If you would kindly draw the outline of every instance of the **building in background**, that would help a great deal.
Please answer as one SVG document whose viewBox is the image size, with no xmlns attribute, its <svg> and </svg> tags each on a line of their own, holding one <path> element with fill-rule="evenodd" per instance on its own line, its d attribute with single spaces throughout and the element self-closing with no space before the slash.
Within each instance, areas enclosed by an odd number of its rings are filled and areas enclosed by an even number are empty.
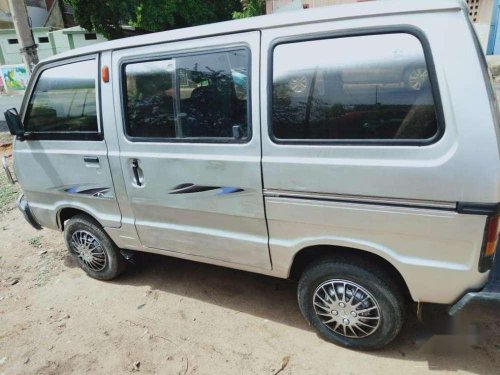
<svg viewBox="0 0 500 375">
<path fill-rule="evenodd" d="M 76 24 L 73 15 L 72 9 L 61 0 L 25 0 L 35 42 L 37 46 L 38 55 L 41 60 L 62 52 L 95 43 L 107 41 L 102 35 L 84 30 Z M 0 0 L 0 91 L 13 92 L 24 89 L 28 79 L 28 74 L 23 65 L 19 42 L 12 22 L 12 18 L 9 8 L 8 0 Z"/>
<path fill-rule="evenodd" d="M 29 17 L 33 28 L 45 27 L 60 28 L 65 28 L 72 27 L 77 25 L 74 19 L 72 10 L 70 6 L 65 4 L 62 0 L 25 0 Z M 14 28 L 8 4 L 8 0 L 0 0 L 0 29 L 9 29 Z"/>
<path fill-rule="evenodd" d="M 306 0 L 266 0 L 266 13 L 268 14 L 273 13 L 279 11 L 300 9 L 305 7 L 307 8 L 311 8 L 324 6 L 335 5 L 360 2 L 365 0 Z"/>
<path fill-rule="evenodd" d="M 38 55 L 41 60 L 62 52 L 107 40 L 105 37 L 100 34 L 90 32 L 78 26 L 57 30 L 47 27 L 41 27 L 33 28 L 32 30 L 37 47 Z M 19 49 L 20 49 L 16 34 L 14 29 L 5 29 L 0 31 L 0 65 L 22 64 L 22 58 Z"/>
</svg>

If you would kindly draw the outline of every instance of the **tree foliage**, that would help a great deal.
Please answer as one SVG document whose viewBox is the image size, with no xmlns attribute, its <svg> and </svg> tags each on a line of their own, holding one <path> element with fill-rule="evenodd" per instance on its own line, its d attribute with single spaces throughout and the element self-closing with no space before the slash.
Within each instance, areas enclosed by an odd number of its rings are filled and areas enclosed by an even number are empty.
<svg viewBox="0 0 500 375">
<path fill-rule="evenodd" d="M 123 31 L 120 26 L 124 23 L 128 23 L 135 13 L 136 0 L 113 0 L 109 1 L 97 0 L 63 0 L 68 4 L 72 6 L 74 15 L 77 22 L 84 28 L 88 30 L 93 30 L 103 34 L 108 38 L 113 39 L 123 37 Z"/>
<path fill-rule="evenodd" d="M 265 0 L 242 0 L 243 11 L 236 11 L 232 14 L 234 19 L 239 19 L 261 15 L 265 13 Z"/>
<path fill-rule="evenodd" d="M 233 17 L 233 13 L 243 11 L 243 6 L 240 0 L 63 0 L 72 6 L 76 20 L 83 28 L 96 31 L 111 39 L 119 38 L 124 36 L 121 25 L 129 25 L 142 30 L 153 32 L 228 20 Z"/>
</svg>

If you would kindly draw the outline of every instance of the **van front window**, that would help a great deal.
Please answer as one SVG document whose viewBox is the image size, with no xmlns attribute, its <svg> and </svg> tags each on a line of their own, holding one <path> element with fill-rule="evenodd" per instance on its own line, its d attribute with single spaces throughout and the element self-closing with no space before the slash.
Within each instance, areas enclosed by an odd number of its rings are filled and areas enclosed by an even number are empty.
<svg viewBox="0 0 500 375">
<path fill-rule="evenodd" d="M 97 69 L 95 60 L 88 60 L 58 66 L 44 70 L 39 77 L 32 96 L 29 102 L 25 122 L 25 131 L 34 133 L 85 132 L 98 132 L 96 101 L 96 77 Z"/>
</svg>

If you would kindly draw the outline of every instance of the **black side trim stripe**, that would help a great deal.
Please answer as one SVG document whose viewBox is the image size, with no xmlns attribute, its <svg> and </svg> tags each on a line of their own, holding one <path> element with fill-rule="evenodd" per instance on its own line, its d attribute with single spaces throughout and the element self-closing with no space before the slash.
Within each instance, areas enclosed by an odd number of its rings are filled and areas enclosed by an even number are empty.
<svg viewBox="0 0 500 375">
<path fill-rule="evenodd" d="M 192 183 L 185 183 L 176 186 L 168 193 L 171 194 L 189 194 L 207 191 L 219 189 L 221 187 L 217 186 L 212 186 L 196 185 Z"/>
<path fill-rule="evenodd" d="M 500 215 L 500 203 L 495 203 L 491 204 L 485 203 L 479 203 L 457 202 L 457 212 L 463 214 L 486 215 Z"/>
<path fill-rule="evenodd" d="M 245 189 L 235 187 L 221 186 L 212 186 L 198 185 L 191 183 L 184 183 L 174 187 L 168 194 L 189 194 L 203 192 L 208 191 L 219 190 L 217 195 L 223 195 L 236 193 L 243 192 Z"/>
<path fill-rule="evenodd" d="M 385 206 L 411 208 L 429 209 L 447 211 L 454 211 L 462 214 L 485 215 L 496 215 L 500 214 L 500 203 L 495 203 L 491 204 L 485 203 L 448 202 L 442 201 L 434 201 L 394 198 L 387 198 L 364 196 L 359 196 L 336 194 L 315 193 L 288 191 L 265 189 L 263 194 L 267 197 L 287 198 L 320 201 L 340 202 L 347 203 Z"/>
<path fill-rule="evenodd" d="M 432 201 L 418 200 L 395 198 L 388 198 L 337 194 L 300 192 L 291 191 L 265 190 L 264 195 L 268 197 L 293 198 L 310 200 L 338 202 L 376 205 L 402 207 L 446 210 L 447 211 L 455 211 L 456 207 L 456 202 Z"/>
</svg>

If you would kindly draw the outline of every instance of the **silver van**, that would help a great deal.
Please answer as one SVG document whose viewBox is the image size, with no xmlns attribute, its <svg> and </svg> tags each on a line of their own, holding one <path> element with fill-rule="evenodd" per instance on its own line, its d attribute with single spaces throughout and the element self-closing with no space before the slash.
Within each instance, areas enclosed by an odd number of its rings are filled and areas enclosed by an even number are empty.
<svg viewBox="0 0 500 375">
<path fill-rule="evenodd" d="M 155 253 L 298 280 L 298 302 L 305 319 L 329 341 L 356 349 L 377 349 L 389 343 L 400 332 L 408 302 L 448 304 L 452 315 L 470 302 L 500 302 L 500 265 L 492 272 L 499 231 L 500 187 L 500 138 L 495 101 L 484 58 L 462 1 L 424 1 L 412 2 L 375 2 L 292 12 L 171 31 L 113 41 L 67 52 L 40 63 L 33 73 L 19 114 L 13 109 L 5 113 L 14 136 L 14 173 L 24 191 L 17 203 L 31 226 L 62 231 L 69 251 L 89 277 L 110 281 L 124 270 L 133 251 Z"/>
</svg>

